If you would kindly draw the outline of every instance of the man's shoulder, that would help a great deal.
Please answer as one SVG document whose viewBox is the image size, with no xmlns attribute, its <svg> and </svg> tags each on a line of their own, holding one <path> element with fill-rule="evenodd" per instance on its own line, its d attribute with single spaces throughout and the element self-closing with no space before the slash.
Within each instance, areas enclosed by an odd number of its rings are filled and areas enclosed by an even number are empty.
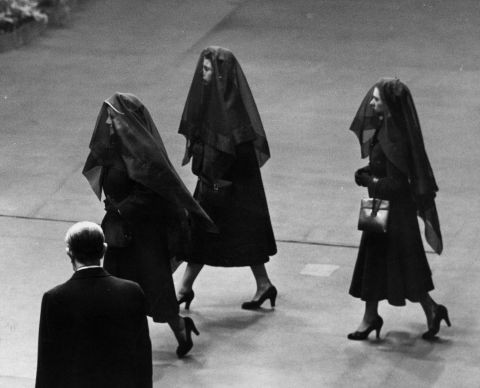
<svg viewBox="0 0 480 388">
<path fill-rule="evenodd" d="M 139 292 L 144 293 L 138 283 L 125 279 L 114 276 L 105 271 L 106 276 L 102 277 L 97 277 L 96 281 L 101 283 L 104 282 L 108 283 L 124 290 L 130 290 Z M 45 292 L 45 294 L 53 296 L 61 294 L 67 292 L 77 284 L 76 279 L 71 278 L 66 281 L 52 288 Z"/>
<path fill-rule="evenodd" d="M 139 304 L 143 306 L 145 303 L 145 296 L 144 292 L 138 283 L 111 275 L 103 279 L 105 280 L 104 287 L 110 294 L 112 298 L 124 304 L 132 305 L 137 305 Z"/>
<path fill-rule="evenodd" d="M 115 276 L 110 274 L 111 275 L 107 278 L 109 282 L 111 282 L 115 284 L 119 287 L 121 287 L 125 289 L 130 289 L 138 291 L 143 292 L 139 284 L 133 281 L 121 278 Z"/>
<path fill-rule="evenodd" d="M 43 294 L 48 295 L 55 295 L 60 294 L 68 288 L 68 285 L 71 280 L 72 279 L 68 279 L 68 280 L 50 289 Z"/>
<path fill-rule="evenodd" d="M 120 301 L 125 304 L 136 303 L 144 303 L 145 295 L 143 291 L 139 285 L 132 281 L 119 278 L 109 274 L 103 277 L 89 278 L 91 281 L 78 281 L 78 279 L 72 278 L 63 283 L 56 286 L 45 292 L 42 299 L 45 303 L 58 305 L 68 309 L 71 301 L 86 299 L 91 300 L 103 300 L 106 298 L 116 303 Z"/>
</svg>

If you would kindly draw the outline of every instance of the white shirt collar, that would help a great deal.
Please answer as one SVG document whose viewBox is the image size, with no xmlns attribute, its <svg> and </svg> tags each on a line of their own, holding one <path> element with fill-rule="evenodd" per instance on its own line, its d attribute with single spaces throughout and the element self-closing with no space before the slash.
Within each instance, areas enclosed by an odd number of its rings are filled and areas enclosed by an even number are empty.
<svg viewBox="0 0 480 388">
<path fill-rule="evenodd" d="M 102 268 L 98 265 L 92 265 L 90 266 L 83 266 L 76 269 L 76 273 L 77 272 L 81 270 L 92 268 Z"/>
</svg>

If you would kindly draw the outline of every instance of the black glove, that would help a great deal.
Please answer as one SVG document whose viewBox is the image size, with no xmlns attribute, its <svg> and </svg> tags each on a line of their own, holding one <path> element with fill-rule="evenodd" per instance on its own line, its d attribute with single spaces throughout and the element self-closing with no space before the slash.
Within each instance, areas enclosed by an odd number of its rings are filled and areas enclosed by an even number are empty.
<svg viewBox="0 0 480 388">
<path fill-rule="evenodd" d="M 369 173 L 367 173 L 364 169 L 360 169 L 355 172 L 355 180 L 356 184 L 360 186 L 367 187 L 371 181 L 372 178 Z"/>
</svg>

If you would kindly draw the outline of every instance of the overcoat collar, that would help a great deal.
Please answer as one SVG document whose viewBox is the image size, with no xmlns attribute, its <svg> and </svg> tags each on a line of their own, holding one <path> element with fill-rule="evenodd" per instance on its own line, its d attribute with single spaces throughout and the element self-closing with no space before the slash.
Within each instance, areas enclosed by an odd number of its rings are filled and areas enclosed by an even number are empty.
<svg viewBox="0 0 480 388">
<path fill-rule="evenodd" d="M 90 268 L 82 270 L 76 271 L 73 275 L 71 279 L 74 280 L 96 277 L 104 277 L 111 276 L 104 268 L 100 267 L 93 267 L 95 268 Z"/>
</svg>

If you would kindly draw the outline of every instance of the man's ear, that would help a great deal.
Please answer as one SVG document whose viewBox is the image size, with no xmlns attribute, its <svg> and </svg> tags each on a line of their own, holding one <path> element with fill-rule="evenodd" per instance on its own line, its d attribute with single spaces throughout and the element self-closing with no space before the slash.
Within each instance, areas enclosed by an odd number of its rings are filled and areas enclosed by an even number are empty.
<svg viewBox="0 0 480 388">
<path fill-rule="evenodd" d="M 65 248 L 66 250 L 67 255 L 71 258 L 70 259 L 74 260 L 73 259 L 73 254 L 70 248 L 71 247 L 67 247 Z"/>
<path fill-rule="evenodd" d="M 103 243 L 103 251 L 102 256 L 105 255 L 106 252 L 108 248 L 108 244 L 107 243 Z"/>
</svg>

